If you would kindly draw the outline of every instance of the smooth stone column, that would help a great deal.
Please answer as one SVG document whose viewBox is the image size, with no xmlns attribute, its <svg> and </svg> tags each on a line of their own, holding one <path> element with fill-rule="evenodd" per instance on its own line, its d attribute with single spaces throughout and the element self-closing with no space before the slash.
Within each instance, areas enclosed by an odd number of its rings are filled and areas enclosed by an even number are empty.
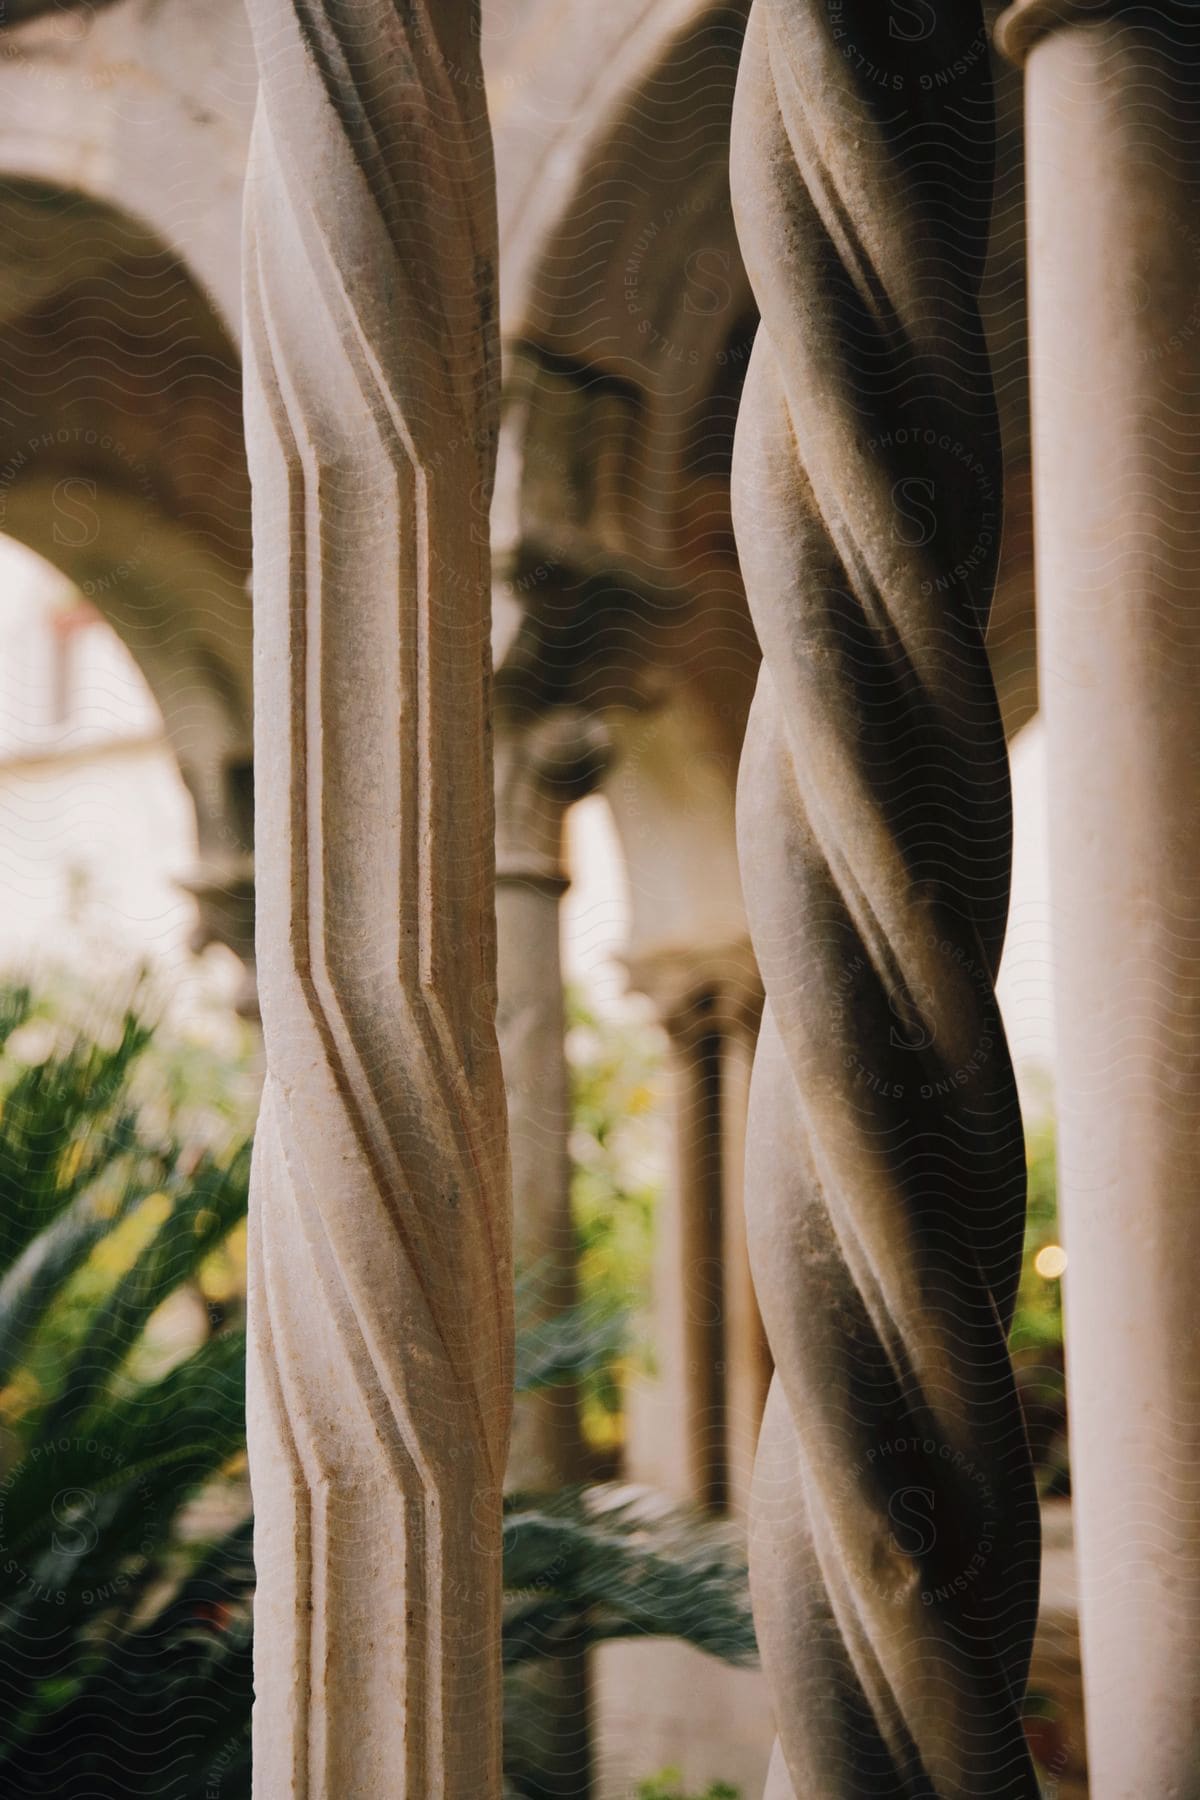
<svg viewBox="0 0 1200 1800">
<path fill-rule="evenodd" d="M 743 1200 L 743 1179 L 749 1075 L 761 1004 L 761 988 L 747 943 L 701 954 L 667 953 L 636 960 L 631 966 L 632 983 L 654 1001 L 668 1043 L 666 1075 L 672 1126 L 671 1170 L 655 1220 L 656 1246 L 652 1309 L 656 1374 L 637 1383 L 629 1396 L 628 1473 L 699 1507 L 746 1516 L 754 1452 L 769 1380 L 770 1360 L 750 1274 Z"/>
<path fill-rule="evenodd" d="M 1072 1468 L 1092 1800 L 1194 1800 L 1200 1793 L 1200 298 L 1200 24 L 1194 7 L 1028 5 L 1005 15 L 1001 43 L 1027 60 L 1032 350 L 1041 690 L 1047 750 L 1057 1032 L 1060 1184 L 1069 1264 L 1065 1284 Z"/>
<path fill-rule="evenodd" d="M 570 1084 L 565 1052 L 565 1003 L 561 956 L 561 900 L 569 884 L 562 846 L 566 811 L 595 786 L 608 761 L 608 738 L 600 722 L 570 706 L 539 713 L 501 705 L 496 726 L 498 1029 L 507 1100 L 513 1183 L 514 1252 L 520 1329 L 534 1331 L 571 1312 L 578 1303 L 576 1243 L 570 1196 Z M 521 1757 L 534 1765 L 539 1793 L 547 1800 L 585 1800 L 592 1787 L 587 1655 L 570 1644 L 522 1669 L 518 1678 L 535 1701 L 521 1716 L 539 1719 L 538 1741 L 521 1746 Z M 571 1383 L 517 1396 L 506 1480 L 510 1492 L 551 1492 L 583 1482 L 587 1473 L 576 1386 Z"/>
<path fill-rule="evenodd" d="M 507 1098 L 513 1178 L 514 1258 L 523 1321 L 536 1322 L 570 1311 L 577 1304 L 576 1247 L 570 1200 L 570 1092 L 565 1050 L 565 1003 L 560 946 L 562 897 L 569 885 L 562 844 L 568 806 L 594 788 L 608 760 L 608 738 L 600 723 L 569 707 L 532 716 L 499 713 L 496 744 L 498 1029 Z M 582 1480 L 584 1468 L 576 1392 L 570 1385 L 517 1398 L 506 1485 L 512 1490 L 546 1491 Z"/>
</svg>

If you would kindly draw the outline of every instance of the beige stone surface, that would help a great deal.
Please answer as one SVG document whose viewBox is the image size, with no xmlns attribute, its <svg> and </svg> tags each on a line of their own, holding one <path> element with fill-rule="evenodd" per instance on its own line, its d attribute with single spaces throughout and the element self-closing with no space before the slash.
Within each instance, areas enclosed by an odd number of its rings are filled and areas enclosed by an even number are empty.
<svg viewBox="0 0 1200 1800">
<path fill-rule="evenodd" d="M 649 1641 L 606 1645 L 595 1658 L 594 1704 L 598 1750 L 597 1800 L 629 1800 L 639 1780 L 665 1767 L 680 1767 L 690 1793 L 722 1779 L 740 1790 L 741 1800 L 754 1800 L 762 1792 L 775 1724 L 762 1670 L 731 1670 L 687 1646 Z M 1037 1720 L 1026 1725 L 1038 1755 L 1045 1800 L 1088 1800 L 1075 1558 L 1069 1501 L 1052 1501 L 1043 1508 L 1043 1556 L 1040 1608 L 1029 1678 L 1029 1711 Z"/>
<path fill-rule="evenodd" d="M 487 1800 L 500 1789 L 500 1505 L 512 1402 L 512 1277 L 504 1094 L 496 1042 L 487 512 L 496 428 L 495 205 L 489 130 L 477 64 L 476 10 L 467 0 L 419 15 L 376 0 L 349 8 L 260 0 L 253 10 L 262 83 L 247 195 L 247 424 L 254 491 L 256 767 L 260 856 L 259 965 L 268 1072 L 253 1173 L 249 1429 L 256 1511 L 255 1788 L 262 1799 Z"/>
<path fill-rule="evenodd" d="M 1065 1033 L 1072 1102 L 1064 1134 L 1085 1603 L 1109 1800 L 1188 1781 L 1195 1766 L 1195 1429 L 1188 1198 L 1194 1183 L 1191 939 L 1194 919 L 1195 645 L 1188 629 L 1196 268 L 1187 56 L 1102 24 L 1119 1 L 1029 0 L 1012 44 L 1033 49 L 1034 300 L 1043 340 L 1039 500 Z M 535 673 L 555 672 L 546 718 L 601 729 L 612 756 L 604 776 L 629 871 L 634 979 L 708 1005 L 746 931 L 732 827 L 734 774 L 756 658 L 729 531 L 726 453 L 755 312 L 726 191 L 728 115 L 745 6 L 694 0 L 619 0 L 598 9 L 504 0 L 488 9 L 486 49 L 501 176 L 511 504 L 501 522 L 498 590 Z M 247 547 L 236 418 L 240 198 L 257 77 L 246 16 L 238 0 L 122 0 L 95 8 L 61 8 L 0 38 L 1 358 L 16 400 L 0 470 L 36 433 L 106 424 L 165 476 L 151 506 L 111 471 L 48 453 L 4 487 L 4 526 L 82 580 L 120 585 L 109 615 L 148 673 L 196 807 L 204 928 L 245 950 L 249 911 Z M 375 727 L 404 680 L 379 617 L 344 612 L 384 531 L 370 496 L 380 470 L 396 480 L 393 526 L 423 480 L 433 502 L 479 474 L 473 399 L 430 420 L 404 396 L 415 463 L 368 427 L 328 291 L 311 282 L 272 295 L 284 358 L 295 362 L 304 478 L 336 447 L 296 541 L 331 546 L 317 589 L 335 595 L 302 672 L 282 629 L 268 671 L 271 717 L 312 754 L 303 782 L 281 758 L 262 773 L 263 790 L 317 846 L 313 862 L 276 867 L 277 906 L 330 946 L 319 1004 L 358 1049 L 345 1083 L 306 1100 L 331 1054 L 295 990 L 296 934 L 280 953 L 289 991 L 273 1039 L 291 1070 L 295 1140 L 328 1171 L 313 1199 L 336 1223 L 330 1269 L 363 1271 L 368 1319 L 426 1257 L 401 1257 L 385 1199 L 411 1168 L 408 1123 L 432 1157 L 461 1151 L 425 1129 L 478 1047 L 453 1017 L 447 1083 L 412 1095 L 412 1019 L 384 1028 L 376 1009 L 421 913 L 405 906 L 395 944 L 359 920 L 392 915 L 401 885 L 391 832 L 412 796 Z M 756 776 L 752 869 L 777 847 L 789 870 L 767 933 L 777 993 L 812 1008 L 814 1067 L 833 1075 L 843 1027 L 860 1062 L 823 1179 L 836 1196 L 851 1149 L 870 1153 L 860 1196 L 920 1195 L 891 1137 L 895 1054 L 951 1067 L 991 1000 L 951 994 L 946 968 L 912 970 L 894 883 L 874 884 L 896 811 L 863 809 L 808 737 L 782 802 Z M 746 1040 L 709 1041 L 670 1001 L 679 1066 L 679 1148 L 655 1317 L 663 1378 L 631 1426 L 632 1472 L 711 1500 L 719 1461 L 740 1503 L 764 1365 L 738 1231 Z M 1009 729 L 1032 711 L 1032 508 L 1023 367 L 1020 75 L 1010 70 L 1001 106 L 1001 197 L 984 300 L 1005 431 L 1006 549 L 988 639 Z M 500 888 L 500 931 L 508 944 L 518 1203 L 528 1257 L 564 1247 L 555 881 L 545 868 Z M 956 547 L 914 545 L 937 459 L 878 444 L 903 415 L 884 402 L 837 510 L 818 478 L 848 466 L 835 440 L 846 411 L 806 370 L 794 389 L 822 522 L 906 649 L 929 650 L 897 566 L 923 548 L 942 578 Z M 842 318 L 843 270 L 918 313 L 931 291 L 952 340 L 964 297 L 909 251 L 907 196 L 896 186 L 877 221 L 862 209 L 867 180 L 847 183 L 849 237 L 793 284 L 818 326 Z M 846 988 L 793 942 L 797 916 L 829 899 L 819 882 L 797 897 L 796 792 L 810 800 L 818 840 L 871 954 Z M 991 851 L 967 871 L 992 944 L 1005 883 L 1002 785 L 979 762 L 963 776 L 970 828 Z M 685 1653 L 662 1732 L 643 1677 L 647 1742 L 677 1761 L 680 1731 L 713 1735 L 724 1670 L 688 1671 Z M 886 1229 L 880 1281 L 868 1257 L 871 1332 L 938 1362 L 895 1292 L 915 1266 Z M 294 153 L 293 217 L 271 218 L 269 276 L 303 267 L 300 188 L 330 197 L 317 124 Z M 399 1539 L 362 1560 L 363 1590 L 334 1598 L 393 1654 Z M 309 1369 L 324 1314 L 298 1230 L 279 1248 L 297 1368 Z M 155 409 L 154 308 L 162 304 L 214 379 Z M 928 73 L 931 118 L 977 94 L 979 14 L 966 7 L 954 57 Z M 384 1509 L 409 1476 L 377 1475 L 374 1428 L 349 1408 L 328 1519 L 346 1519 L 345 1471 L 361 1453 Z M 101 534 L 81 559 L 54 534 L 60 482 L 96 478 Z M 842 60 L 904 77 L 870 7 L 840 6 Z M 812 97 L 822 180 L 850 157 L 838 79 Z M 974 641 L 964 662 L 936 662 L 927 687 L 955 719 L 980 693 Z M 479 566 L 452 559 L 427 584 L 458 630 Z M 952 1194 L 993 1194 L 999 1163 L 968 1134 Z M 783 1143 L 783 1195 L 805 1148 L 778 1136 L 791 1102 L 759 1113 L 750 1151 Z M 40 384 L 31 342 L 101 407 L 86 416 Z M 442 134 L 476 66 L 456 45 L 441 58 Z M 390 382 L 411 317 L 399 302 L 369 342 Z M 694 1315 L 717 1254 L 726 1306 L 725 1340 Z M 372 1387 L 339 1338 L 328 1355 L 334 1394 Z M 81 347 L 90 319 L 110 353 L 115 410 Z M 791 467 L 756 486 L 755 507 L 797 507 Z M 360 1096 L 387 1178 L 354 1161 Z M 475 688 L 452 699 L 459 749 L 479 727 Z M 479 1271 L 453 1299 L 454 1317 L 496 1303 Z M 768 208 L 779 191 L 774 164 L 752 156 L 747 176 Z M 368 290 L 404 295 L 374 269 L 348 285 L 355 320 Z M 571 1456 L 571 1441 L 533 1425 L 531 1458 Z M 454 829 L 477 830 L 487 774 L 456 809 Z M 840 693 L 838 656 L 811 660 L 820 692 Z M 493 1454 L 500 1421 L 491 1411 L 464 1440 Z M 497 1118 L 487 1049 L 475 1122 Z M 992 511 L 980 488 L 962 499 L 964 533 Z M 445 925 L 456 963 L 473 930 L 453 908 Z M 769 1239 L 770 1277 L 785 1286 L 789 1243 Z M 397 578 L 388 548 L 371 562 L 371 592 Z M 457 774 L 419 790 L 438 818 Z M 973 742 L 1002 769 L 989 710 Z M 404 994 L 440 992 L 419 957 Z M 810 568 L 828 553 L 820 531 L 798 545 Z M 510 867 L 541 856 L 538 819 Z M 458 1366 L 463 1395 L 480 1376 L 473 1347 Z M 883 469 L 909 486 L 887 516 Z M 937 1279 L 971 1288 L 971 1273 L 936 1263 Z M 877 354 L 874 313 L 851 347 Z M 703 1113 L 718 1072 L 721 1130 Z M 712 1380 L 723 1341 L 742 1357 Z M 365 1745 L 391 1728 L 368 1716 Z M 364 215 L 348 206 L 343 247 Z"/>
<path fill-rule="evenodd" d="M 751 1089 L 746 1180 L 751 1262 L 776 1369 L 760 1443 L 751 1514 L 751 1580 L 763 1659 L 780 1733 L 767 1790 L 772 1800 L 882 1793 L 959 1800 L 1032 1800 L 1038 1791 L 1019 1717 L 1037 1607 L 1038 1505 L 1005 1343 L 1020 1265 L 1025 1172 L 1020 1113 L 994 992 L 1006 921 L 1012 845 L 1004 734 L 983 644 L 1001 528 L 1001 449 L 978 298 L 988 237 L 993 133 L 982 9 L 966 4 L 903 36 L 880 7 L 755 0 L 740 72 L 732 144 L 732 192 L 743 256 L 763 316 L 740 409 L 734 464 L 734 519 L 746 590 L 764 656 L 739 777 L 739 847 L 750 924 L 767 998 Z"/>
<path fill-rule="evenodd" d="M 1153 21 L 1136 8 L 1033 5 L 1011 15 L 1006 42 L 1028 49 L 1032 335 L 1041 671 L 1047 755 L 1056 992 L 1061 1193 L 1069 1265 L 1064 1285 L 1074 1488 L 1092 1792 L 1096 1800 L 1200 1795 L 1200 1311 L 1196 1303 L 1200 1153 L 1200 844 L 1196 819 L 1200 760 L 1200 551 L 1194 526 L 1200 467 L 1200 41 L 1194 9 L 1167 5 Z"/>
<path fill-rule="evenodd" d="M 666 1641 L 651 1640 L 604 1645 L 595 1655 L 594 1683 L 598 1754 L 596 1800 L 630 1800 L 640 1782 L 670 1767 L 681 1770 L 687 1793 L 703 1792 L 712 1781 L 722 1780 L 738 1788 L 742 1800 L 757 1800 L 766 1773 L 774 1727 L 767 1688 L 760 1671 L 729 1668 L 690 1646 Z"/>
</svg>

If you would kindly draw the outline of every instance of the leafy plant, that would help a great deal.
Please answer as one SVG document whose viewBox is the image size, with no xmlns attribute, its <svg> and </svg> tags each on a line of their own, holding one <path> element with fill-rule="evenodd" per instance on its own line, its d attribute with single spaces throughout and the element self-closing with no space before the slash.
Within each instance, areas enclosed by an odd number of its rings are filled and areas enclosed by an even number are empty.
<svg viewBox="0 0 1200 1800">
<path fill-rule="evenodd" d="M 1028 1199 L 1023 1265 L 1012 1336 L 1014 1364 L 1040 1491 L 1045 1497 L 1068 1494 L 1070 1486 L 1061 1270 L 1055 1261 L 1047 1274 L 1044 1252 L 1053 1255 L 1060 1243 L 1057 1192 L 1055 1129 L 1052 1116 L 1048 1111 L 1032 1123 L 1027 1137 Z"/>
<path fill-rule="evenodd" d="M 198 1146 L 194 1100 L 162 1076 L 153 1033 L 132 1008 L 110 1035 L 61 1030 L 19 988 L 0 989 L 0 1792 L 62 1800 L 242 1800 L 249 1790 L 253 1562 L 244 1453 L 244 1352 L 238 1285 L 249 1170 L 249 1141 L 227 1135 L 237 1107 L 210 1107 Z M 510 1791 L 536 1794 L 520 1765 L 521 1713 L 537 1690 L 516 1678 L 536 1661 L 626 1635 L 673 1634 L 736 1663 L 755 1656 L 741 1549 L 728 1528 L 691 1516 L 640 1490 L 596 1486 L 551 1496 L 511 1496 L 505 1508 L 503 1665 L 509 1673 Z M 528 1390 L 593 1373 L 621 1352 L 612 1310 L 589 1294 L 576 1313 L 520 1338 L 518 1384 Z"/>
<path fill-rule="evenodd" d="M 551 1652 L 558 1642 L 589 1646 L 620 1638 L 649 1635 L 678 1637 L 735 1665 L 754 1662 L 756 1646 L 736 1537 L 730 1529 L 678 1508 L 648 1490 L 605 1485 L 546 1496 L 514 1496 L 508 1502 L 505 1519 L 504 1574 L 506 1593 L 502 1656 L 506 1670 Z"/>
<path fill-rule="evenodd" d="M 591 1008 L 581 991 L 568 993 L 567 1051 L 572 1088 L 572 1209 L 577 1239 L 579 1288 L 592 1321 L 614 1328 L 641 1312 L 648 1302 L 653 1255 L 655 1206 L 665 1178 L 665 1111 L 659 1102 L 662 1056 L 658 1034 L 651 1028 L 604 1019 Z M 625 1336 L 609 1355 L 586 1369 L 579 1384 L 584 1432 L 596 1455 L 615 1457 L 623 1441 L 624 1389 L 630 1373 L 650 1361 L 647 1347 L 631 1345 Z"/>
<path fill-rule="evenodd" d="M 27 990 L 11 988 L 0 997 L 0 1559 L 0 1788 L 22 1796 L 121 1793 L 203 1794 L 211 1762 L 242 1723 L 249 1673 L 250 1533 L 243 1517 L 205 1539 L 183 1529 L 188 1505 L 201 1489 L 224 1489 L 244 1515 L 243 1341 L 239 1328 L 210 1323 L 197 1286 L 202 1267 L 245 1217 L 249 1147 L 197 1152 L 169 1132 L 147 1132 L 132 1082 L 152 1032 L 131 1010 L 108 1041 L 79 1035 L 64 1040 L 36 1010 Z M 165 1309 L 187 1286 L 195 1291 L 190 1342 L 162 1328 Z"/>
<path fill-rule="evenodd" d="M 1062 1349 L 1063 1339 L 1062 1294 L 1060 1279 L 1044 1277 L 1037 1269 L 1038 1254 L 1059 1242 L 1054 1122 L 1047 1116 L 1030 1126 L 1027 1139 L 1028 1193 L 1023 1267 L 1012 1336 L 1013 1349 Z"/>
<path fill-rule="evenodd" d="M 701 1794 L 687 1795 L 684 1791 L 682 1774 L 677 1768 L 670 1768 L 639 1784 L 637 1791 L 637 1800 L 740 1800 L 739 1790 L 721 1780 L 710 1784 Z"/>
</svg>

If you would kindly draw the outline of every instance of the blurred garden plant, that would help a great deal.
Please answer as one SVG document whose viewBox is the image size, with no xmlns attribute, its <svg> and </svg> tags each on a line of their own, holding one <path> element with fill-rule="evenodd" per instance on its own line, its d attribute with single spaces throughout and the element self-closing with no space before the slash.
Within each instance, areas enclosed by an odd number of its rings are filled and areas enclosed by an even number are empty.
<svg viewBox="0 0 1200 1800">
<path fill-rule="evenodd" d="M 27 989 L 0 992 L 0 1789 L 13 1795 L 202 1794 L 215 1759 L 243 1732 L 250 1676 L 247 1598 L 253 1581 L 244 1484 L 244 1348 L 237 1308 L 216 1280 L 211 1314 L 204 1294 L 204 1275 L 229 1257 L 246 1212 L 249 1154 L 245 1140 L 216 1151 L 183 1141 L 172 1129 L 170 1108 L 137 1089 L 153 1034 L 132 1010 L 108 1037 L 64 1033 L 35 1007 Z M 224 1490 L 236 1513 L 228 1528 L 205 1534 L 187 1528 L 188 1507 L 203 1490 Z"/>
<path fill-rule="evenodd" d="M 244 1237 L 254 1085 L 251 1051 L 152 1029 L 135 1003 L 109 1029 L 68 1027 L 62 1010 L 13 985 L 0 988 L 0 1793 L 60 1800 L 242 1800 L 249 1794 L 252 1558 L 244 1437 Z M 756 1655 L 740 1545 L 728 1527 L 684 1513 L 644 1490 L 601 1484 L 548 1496 L 510 1496 L 505 1518 L 503 1663 L 512 1679 L 506 1709 L 508 1792 L 535 1800 L 539 1781 L 525 1749 L 539 1738 L 520 1673 L 538 1660 L 626 1636 L 674 1635 L 734 1664 Z M 574 1203 L 580 1239 L 582 1303 L 575 1314 L 521 1333 L 516 1363 L 520 1390 L 570 1382 L 583 1390 L 596 1449 L 619 1443 L 624 1378 L 631 1364 L 625 1320 L 646 1298 L 657 1184 L 652 1098 L 657 1054 L 649 1034 L 600 1023 L 576 1000 L 572 1015 Z M 1052 1126 L 1030 1138 L 1030 1223 L 1013 1346 L 1046 1487 L 1066 1483 L 1061 1413 L 1061 1306 L 1057 1284 L 1037 1274 L 1037 1256 L 1057 1239 Z M 683 1788 L 670 1772 L 643 1786 L 643 1800 L 676 1800 Z"/>
<path fill-rule="evenodd" d="M 681 1771 L 672 1767 L 638 1785 L 637 1800 L 740 1800 L 740 1790 L 722 1781 L 718 1781 L 706 1787 L 703 1793 L 689 1794 L 685 1791 Z"/>
<path fill-rule="evenodd" d="M 130 1008 L 112 1031 L 68 1029 L 21 987 L 0 988 L 0 1793 L 60 1800 L 242 1800 L 249 1794 L 252 1556 L 244 1439 L 243 1250 L 249 1167 L 244 1067 L 227 1076 L 198 1050 L 183 1051 Z M 551 1496 L 510 1496 L 505 1514 L 503 1663 L 510 1675 L 565 1648 L 648 1634 L 678 1636 L 735 1664 L 753 1661 L 755 1647 L 740 1546 L 727 1527 L 695 1518 L 642 1491 L 596 1485 Z M 518 1380 L 526 1389 L 565 1379 L 604 1379 L 604 1362 L 622 1354 L 597 1282 L 556 1344 L 527 1341 L 518 1347 Z M 529 1691 L 514 1679 L 507 1714 L 509 1792 L 537 1796 L 537 1774 L 522 1759 Z"/>
<path fill-rule="evenodd" d="M 581 990 L 568 992 L 567 1049 L 572 1091 L 571 1200 L 577 1240 L 579 1288 L 591 1338 L 608 1336 L 611 1352 L 590 1362 L 579 1383 L 583 1429 L 598 1468 L 616 1467 L 623 1443 L 625 1390 L 630 1377 L 651 1364 L 652 1346 L 638 1342 L 636 1320 L 644 1316 L 650 1300 L 656 1204 L 665 1181 L 667 1123 L 661 1097 L 662 1047 L 656 1029 L 633 1021 L 604 1019 L 591 1007 Z"/>
<path fill-rule="evenodd" d="M 1040 1493 L 1046 1498 L 1064 1496 L 1070 1492 L 1070 1481 L 1063 1323 L 1062 1275 L 1067 1263 L 1062 1249 L 1057 1200 L 1056 1137 L 1052 1114 L 1047 1112 L 1033 1121 L 1027 1135 L 1028 1199 L 1023 1264 L 1011 1342 L 1016 1377 L 1030 1439 Z"/>
</svg>

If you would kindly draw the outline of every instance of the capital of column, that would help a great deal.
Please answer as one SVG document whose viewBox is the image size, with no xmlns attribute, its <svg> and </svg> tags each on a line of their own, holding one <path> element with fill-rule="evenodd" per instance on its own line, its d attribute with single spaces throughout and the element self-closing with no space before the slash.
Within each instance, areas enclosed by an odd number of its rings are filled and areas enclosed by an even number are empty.
<svg viewBox="0 0 1200 1800">
<path fill-rule="evenodd" d="M 243 966 L 243 976 L 236 995 L 236 1008 L 242 1016 L 255 1018 L 259 1015 L 255 971 L 255 888 L 253 855 L 248 852 L 236 852 L 226 855 L 202 854 L 190 871 L 179 879 L 178 886 L 196 901 L 197 919 L 189 943 L 196 954 L 215 942 L 231 950 Z"/>
<path fill-rule="evenodd" d="M 1038 44 L 1060 28 L 1098 23 L 1114 18 L 1129 10 L 1129 0 L 1016 0 L 1000 17 L 995 28 L 995 41 L 1000 51 L 1014 63 L 1022 64 Z"/>
<path fill-rule="evenodd" d="M 626 960 L 632 986 L 651 1000 L 661 1025 L 675 1045 L 685 1047 L 714 1031 L 754 1048 L 762 1010 L 762 985 L 749 938 L 741 938 L 720 948 L 664 950 Z"/>
<path fill-rule="evenodd" d="M 560 894 L 570 885 L 562 850 L 563 821 L 568 807 L 595 789 L 610 763 L 611 745 L 608 732 L 600 719 L 578 707 L 557 707 L 526 719 L 502 713 L 498 718 L 495 750 L 497 882 L 539 886 Z"/>
</svg>

